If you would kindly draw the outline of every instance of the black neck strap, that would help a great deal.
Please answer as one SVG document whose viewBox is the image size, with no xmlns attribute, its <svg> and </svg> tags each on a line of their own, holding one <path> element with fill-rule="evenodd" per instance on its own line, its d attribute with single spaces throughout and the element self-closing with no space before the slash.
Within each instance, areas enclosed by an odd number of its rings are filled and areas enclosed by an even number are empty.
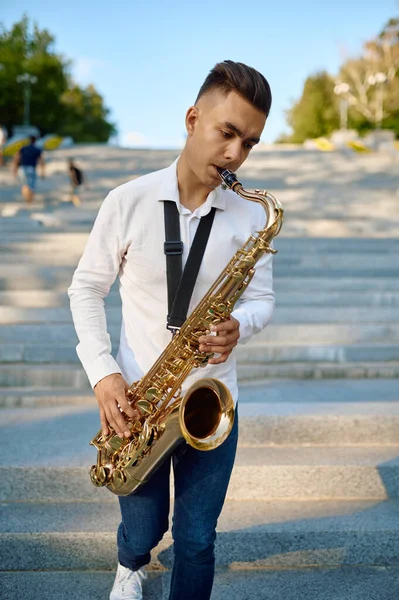
<svg viewBox="0 0 399 600">
<path fill-rule="evenodd" d="M 165 237 L 164 252 L 166 256 L 168 299 L 168 309 L 167 328 L 173 331 L 178 330 L 186 319 L 189 305 L 211 229 L 216 211 L 214 206 L 206 216 L 201 218 L 189 253 L 183 273 L 182 272 L 182 262 L 183 244 L 180 237 L 179 213 L 175 201 L 164 201 Z"/>
</svg>

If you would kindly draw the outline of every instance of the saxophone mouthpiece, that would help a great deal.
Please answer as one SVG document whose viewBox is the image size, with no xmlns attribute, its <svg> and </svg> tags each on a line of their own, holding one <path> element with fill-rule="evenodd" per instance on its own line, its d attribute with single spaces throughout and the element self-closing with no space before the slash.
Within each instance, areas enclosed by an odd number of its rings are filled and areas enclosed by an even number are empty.
<svg viewBox="0 0 399 600">
<path fill-rule="evenodd" d="M 217 170 L 221 178 L 224 185 L 230 189 L 233 189 L 235 184 L 239 183 L 237 179 L 235 174 L 231 171 L 227 169 L 224 169 L 217 167 Z"/>
</svg>

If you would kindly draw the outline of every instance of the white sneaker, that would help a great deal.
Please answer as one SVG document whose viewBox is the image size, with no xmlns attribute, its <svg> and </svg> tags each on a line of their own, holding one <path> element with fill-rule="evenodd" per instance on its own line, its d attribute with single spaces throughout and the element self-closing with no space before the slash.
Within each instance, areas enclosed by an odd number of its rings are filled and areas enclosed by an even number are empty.
<svg viewBox="0 0 399 600">
<path fill-rule="evenodd" d="M 110 600 L 143 600 L 142 591 L 142 580 L 146 579 L 147 576 L 143 569 L 133 571 L 125 567 L 118 563 L 118 566 L 115 581 L 110 596 Z"/>
</svg>

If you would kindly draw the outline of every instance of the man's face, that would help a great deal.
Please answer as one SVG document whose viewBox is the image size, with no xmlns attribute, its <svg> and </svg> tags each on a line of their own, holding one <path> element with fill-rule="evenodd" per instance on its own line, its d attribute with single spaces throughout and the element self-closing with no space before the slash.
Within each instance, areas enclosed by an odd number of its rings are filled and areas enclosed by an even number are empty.
<svg viewBox="0 0 399 600">
<path fill-rule="evenodd" d="M 187 113 L 186 122 L 188 136 L 185 150 L 189 167 L 201 184 L 211 189 L 217 187 L 221 181 L 215 167 L 221 167 L 236 171 L 246 159 L 254 145 L 258 143 L 266 121 L 266 115 L 241 96 L 232 91 L 226 96 L 216 90 L 201 97 L 195 106 L 190 108 Z"/>
</svg>

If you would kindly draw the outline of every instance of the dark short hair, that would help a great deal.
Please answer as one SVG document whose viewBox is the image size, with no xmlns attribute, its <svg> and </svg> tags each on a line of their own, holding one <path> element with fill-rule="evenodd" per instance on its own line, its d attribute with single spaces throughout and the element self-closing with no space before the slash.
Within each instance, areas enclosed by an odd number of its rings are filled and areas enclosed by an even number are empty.
<svg viewBox="0 0 399 600">
<path fill-rule="evenodd" d="M 33 144 L 35 143 L 37 138 L 35 137 L 37 136 L 31 135 L 29 137 L 31 143 Z"/>
<path fill-rule="evenodd" d="M 253 68 L 242 63 L 226 60 L 215 65 L 206 78 L 199 91 L 196 101 L 206 93 L 215 90 L 221 90 L 226 96 L 229 92 L 234 91 L 246 99 L 267 116 L 270 111 L 272 99 L 271 90 L 268 82 L 263 75 Z"/>
</svg>

